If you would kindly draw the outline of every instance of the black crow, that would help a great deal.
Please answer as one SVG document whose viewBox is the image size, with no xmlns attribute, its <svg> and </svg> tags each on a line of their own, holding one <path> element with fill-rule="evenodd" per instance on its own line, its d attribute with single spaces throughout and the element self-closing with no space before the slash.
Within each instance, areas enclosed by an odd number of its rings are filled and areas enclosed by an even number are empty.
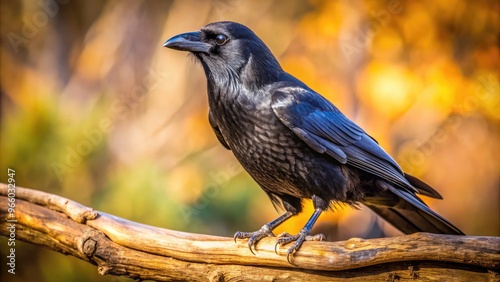
<svg viewBox="0 0 500 282">
<path fill-rule="evenodd" d="M 281 234 L 277 240 L 277 246 L 296 241 L 287 252 L 287 260 L 307 240 L 324 240 L 323 234 L 311 236 L 311 229 L 321 213 L 337 203 L 344 203 L 355 206 L 359 203 L 364 204 L 404 233 L 425 232 L 464 235 L 459 229 L 428 207 L 416 194 L 420 194 L 441 199 L 439 193 L 420 180 L 403 172 L 399 165 L 365 131 L 345 116 L 330 102 L 296 78 L 283 70 L 275 57 L 259 37 L 247 27 L 238 23 L 225 21 L 208 24 L 198 31 L 180 34 L 167 40 L 162 46 L 192 53 L 203 66 L 207 80 L 209 107 L 209 121 L 220 143 L 234 154 L 243 167 L 267 194 L 275 206 L 281 204 L 287 212 L 254 232 L 236 232 L 233 238 L 249 238 L 248 244 L 250 249 L 263 237 L 275 235 L 271 232 L 279 225 L 302 210 L 302 199 L 311 199 L 315 209 L 313 214 L 304 227 L 297 235 Z"/>
</svg>

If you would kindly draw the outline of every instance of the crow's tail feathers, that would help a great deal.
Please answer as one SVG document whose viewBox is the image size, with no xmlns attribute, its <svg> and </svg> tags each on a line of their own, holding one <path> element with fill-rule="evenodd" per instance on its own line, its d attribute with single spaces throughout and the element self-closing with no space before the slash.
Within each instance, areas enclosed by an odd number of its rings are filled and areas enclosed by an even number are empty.
<svg viewBox="0 0 500 282">
<path fill-rule="evenodd" d="M 411 210 L 402 209 L 387 207 L 383 207 L 367 204 L 369 203 L 363 203 L 368 207 L 395 227 L 406 234 L 409 234 L 417 232 L 427 232 L 439 234 L 462 235 L 465 234 L 452 224 L 435 212 L 430 213 L 419 209 Z"/>
<path fill-rule="evenodd" d="M 435 212 L 430 209 L 422 200 L 412 193 L 407 191 L 395 188 L 391 185 L 385 182 L 380 181 L 378 184 L 386 189 L 385 192 L 381 193 L 373 197 L 366 197 L 362 203 L 379 215 L 398 229 L 407 234 L 418 232 L 427 232 L 439 234 L 462 235 L 466 235 L 451 223 Z M 431 186 L 426 185 L 426 188 Z M 426 189 L 430 192 L 431 190 Z"/>
<path fill-rule="evenodd" d="M 432 187 L 421 180 L 413 176 L 406 173 L 404 173 L 404 176 L 409 183 L 415 188 L 417 189 L 420 194 L 428 196 L 434 198 L 438 199 L 442 199 L 442 196 L 433 188 Z"/>
</svg>

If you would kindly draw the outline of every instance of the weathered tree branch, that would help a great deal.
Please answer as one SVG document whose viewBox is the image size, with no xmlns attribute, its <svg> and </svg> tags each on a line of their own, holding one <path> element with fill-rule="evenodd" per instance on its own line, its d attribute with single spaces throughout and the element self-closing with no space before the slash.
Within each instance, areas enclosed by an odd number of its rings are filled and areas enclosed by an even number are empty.
<svg viewBox="0 0 500 282">
<path fill-rule="evenodd" d="M 292 258 L 293 266 L 287 262 L 284 250 L 274 251 L 275 238 L 266 238 L 258 243 L 256 255 L 251 254 L 245 241 L 235 244 L 232 238 L 186 233 L 143 225 L 100 212 L 59 196 L 21 187 L 15 188 L 15 208 L 9 211 L 9 193 L 7 185 L 0 183 L 0 234 L 7 237 L 12 236 L 7 227 L 12 223 L 11 211 L 15 217 L 15 239 L 25 241 L 85 260 L 97 266 L 100 274 L 122 275 L 137 279 L 207 281 L 265 280 L 310 281 L 337 281 L 347 278 L 356 281 L 391 281 L 399 279 L 414 279 L 440 281 L 449 281 L 453 278 L 459 281 L 498 281 L 500 268 L 500 237 L 455 236 L 421 233 L 398 237 L 366 240 L 358 239 L 336 242 L 306 242 Z"/>
</svg>

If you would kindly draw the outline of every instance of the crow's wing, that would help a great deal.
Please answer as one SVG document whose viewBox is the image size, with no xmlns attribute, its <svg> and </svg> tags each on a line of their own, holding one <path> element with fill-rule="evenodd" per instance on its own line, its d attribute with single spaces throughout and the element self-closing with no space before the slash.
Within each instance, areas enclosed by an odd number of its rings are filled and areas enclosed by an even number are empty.
<svg viewBox="0 0 500 282">
<path fill-rule="evenodd" d="M 463 234 L 459 229 L 431 209 L 414 193 L 417 192 L 437 198 L 442 198 L 436 191 L 426 184 L 412 176 L 404 174 L 398 165 L 377 143 L 358 126 L 347 118 L 332 104 L 320 95 L 307 88 L 282 84 L 277 84 L 272 90 L 272 100 L 271 107 L 278 118 L 312 148 L 321 153 L 325 153 L 331 156 L 341 163 L 350 165 L 385 180 L 376 182 L 383 188 L 378 194 L 366 198 L 361 202 L 367 206 L 403 232 L 410 233 L 422 231 L 446 234 Z"/>
<path fill-rule="evenodd" d="M 272 108 L 277 117 L 298 136 L 311 147 L 319 153 L 325 153 L 331 156 L 341 163 L 350 165 L 385 180 L 399 188 L 411 192 L 419 192 L 406 179 L 403 172 L 396 162 L 381 148 L 375 140 L 368 135 L 358 126 L 346 117 L 332 104 L 320 95 L 311 90 L 296 86 L 279 85 L 272 89 Z"/>
</svg>

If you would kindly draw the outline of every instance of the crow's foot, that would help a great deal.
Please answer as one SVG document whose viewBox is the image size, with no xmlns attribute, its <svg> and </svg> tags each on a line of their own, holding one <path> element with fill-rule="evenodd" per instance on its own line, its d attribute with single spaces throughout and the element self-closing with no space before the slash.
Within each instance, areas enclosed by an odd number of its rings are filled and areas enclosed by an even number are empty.
<svg viewBox="0 0 500 282">
<path fill-rule="evenodd" d="M 287 254 L 287 260 L 291 265 L 290 259 L 290 255 L 293 255 L 301 246 L 304 241 L 323 241 L 327 239 L 323 234 L 319 234 L 312 236 L 310 235 L 310 231 L 306 229 L 302 229 L 298 234 L 294 235 L 288 234 L 290 233 L 285 232 L 279 235 L 277 242 L 275 246 L 275 251 L 277 254 L 277 247 L 280 246 L 280 247 L 291 242 L 295 241 L 295 243 L 288 249 Z"/>
<path fill-rule="evenodd" d="M 253 232 L 241 232 L 239 231 L 234 234 L 234 240 L 236 243 L 236 239 L 242 239 L 249 238 L 248 245 L 249 248 L 251 252 L 255 255 L 255 253 L 252 248 L 254 246 L 263 238 L 266 237 L 273 237 L 275 236 L 269 226 L 266 223 L 260 230 Z"/>
</svg>

